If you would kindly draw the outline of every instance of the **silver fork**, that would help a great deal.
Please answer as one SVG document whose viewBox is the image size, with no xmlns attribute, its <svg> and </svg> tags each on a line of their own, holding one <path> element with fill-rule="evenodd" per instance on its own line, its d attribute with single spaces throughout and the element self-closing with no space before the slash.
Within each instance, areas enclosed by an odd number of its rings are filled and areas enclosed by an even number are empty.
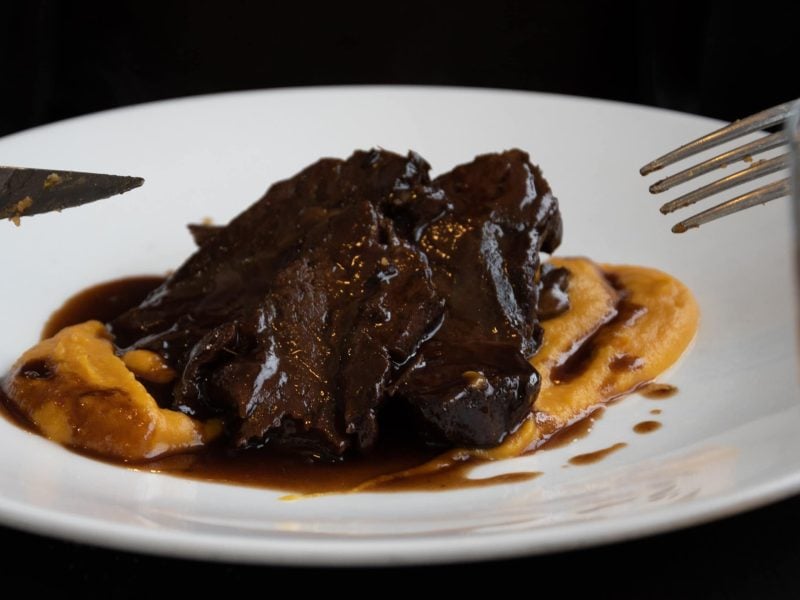
<svg viewBox="0 0 800 600">
<path fill-rule="evenodd" d="M 750 162 L 749 166 L 732 174 L 694 190 L 664 204 L 659 210 L 664 214 L 668 214 L 723 191 L 753 180 L 788 168 L 790 161 L 789 153 L 765 160 L 752 161 L 752 156 L 776 148 L 788 145 L 787 129 L 783 129 L 723 153 L 654 183 L 649 189 L 652 194 L 661 193 L 709 172 L 739 160 Z M 784 122 L 793 105 L 793 100 L 737 121 L 682 146 L 649 163 L 640 169 L 641 176 L 647 175 L 690 156 L 743 136 Z M 762 186 L 714 206 L 678 223 L 672 227 L 672 232 L 681 233 L 711 221 L 775 199 L 790 195 L 790 180 L 786 178 Z"/>
</svg>

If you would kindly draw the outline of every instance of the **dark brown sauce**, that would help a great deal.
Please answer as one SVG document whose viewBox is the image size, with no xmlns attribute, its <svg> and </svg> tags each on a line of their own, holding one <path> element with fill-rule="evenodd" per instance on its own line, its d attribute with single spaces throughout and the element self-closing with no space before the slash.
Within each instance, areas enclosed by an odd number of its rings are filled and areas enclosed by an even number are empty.
<svg viewBox="0 0 800 600">
<path fill-rule="evenodd" d="M 579 439 L 586 437 L 592 430 L 595 423 L 603 417 L 606 408 L 600 407 L 589 415 L 583 418 L 555 433 L 539 446 L 524 453 L 529 454 L 542 450 L 549 450 L 564 447 Z"/>
<path fill-rule="evenodd" d="M 301 494 L 308 494 L 349 491 L 367 481 L 415 467 L 434 458 L 437 453 L 416 448 L 392 448 L 377 452 L 367 457 L 352 457 L 345 461 L 335 463 L 313 462 L 289 455 L 281 455 L 265 450 L 232 451 L 228 449 L 212 446 L 195 453 L 172 456 L 134 467 L 139 470 L 165 473 L 200 480 L 276 489 Z M 450 473 L 446 475 L 438 487 L 444 487 L 449 481 Z"/>
<path fill-rule="evenodd" d="M 614 358 L 609 365 L 610 370 L 614 372 L 623 372 L 634 371 L 640 369 L 644 366 L 644 360 L 639 357 L 632 356 L 628 354 L 623 354 Z"/>
<path fill-rule="evenodd" d="M 643 434 L 650 433 L 659 429 L 662 425 L 660 422 L 652 420 L 648 420 L 636 424 L 633 428 L 633 431 L 639 434 Z"/>
<path fill-rule="evenodd" d="M 648 412 L 653 415 L 660 415 L 662 412 L 662 410 L 660 409 L 653 409 Z"/>
<path fill-rule="evenodd" d="M 679 388 L 668 384 L 653 382 L 640 386 L 636 391 L 641 395 L 649 399 L 658 400 L 665 399 L 674 396 L 677 392 Z"/>
<path fill-rule="evenodd" d="M 604 272 L 603 275 L 607 283 L 615 290 L 619 292 L 626 292 L 626 288 L 622 283 L 621 278 L 617 274 L 609 272 Z"/>
<path fill-rule="evenodd" d="M 568 383 L 578 377 L 587 370 L 594 356 L 597 345 L 596 341 L 597 335 L 602 329 L 602 327 L 596 333 L 591 335 L 560 364 L 554 367 L 551 371 L 550 378 L 555 385 Z"/>
<path fill-rule="evenodd" d="M 502 484 L 519 483 L 532 480 L 542 475 L 542 472 L 512 472 L 484 478 L 472 478 L 468 476 L 473 468 L 483 461 L 469 460 L 460 464 L 423 474 L 393 478 L 368 486 L 365 490 L 373 492 L 408 491 L 444 491 L 452 489 L 479 488 Z"/>
<path fill-rule="evenodd" d="M 0 387 L 0 418 L 3 418 L 23 429 L 32 433 L 37 433 L 36 429 L 23 417 L 12 403 L 5 393 L 1 384 Z"/>
<path fill-rule="evenodd" d="M 616 315 L 584 340 L 569 354 L 565 360 L 553 368 L 550 375 L 551 381 L 556 385 L 568 383 L 578 378 L 588 369 L 598 349 L 605 346 L 616 330 L 621 327 L 630 326 L 647 311 L 646 307 L 628 300 L 623 295 L 616 307 L 617 311 Z M 618 372 L 626 370 L 637 370 L 643 366 L 641 358 L 624 355 L 618 357 L 611 363 L 610 368 Z"/>
<path fill-rule="evenodd" d="M 577 455 L 569 459 L 569 464 L 579 466 L 593 464 L 603 459 L 609 455 L 627 446 L 627 443 L 616 443 L 611 446 L 593 452 Z"/>
<path fill-rule="evenodd" d="M 528 481 L 542 474 L 537 472 L 518 472 L 477 479 L 469 478 L 469 472 L 483 461 L 474 460 L 442 462 L 441 467 L 409 476 L 392 477 L 397 473 L 416 468 L 442 455 L 442 449 L 391 443 L 367 456 L 356 456 L 337 463 L 313 462 L 291 455 L 281 455 L 265 450 L 234 451 L 213 444 L 197 452 L 176 455 L 140 464 L 119 463 L 84 452 L 76 452 L 84 456 L 142 471 L 157 472 L 199 480 L 276 489 L 298 494 L 311 494 L 349 491 L 370 481 L 376 480 L 365 488 L 376 492 L 401 491 L 434 491 L 479 487 Z M 69 298 L 49 319 L 43 331 L 43 337 L 50 337 L 64 327 L 94 319 L 106 322 L 139 303 L 165 279 L 157 276 L 142 276 L 116 280 L 90 287 Z M 31 432 L 36 431 L 27 420 L 19 414 L 0 388 L 0 416 Z"/>
<path fill-rule="evenodd" d="M 197 480 L 282 490 L 295 494 L 312 494 L 346 492 L 361 486 L 371 492 L 416 491 L 440 491 L 525 482 L 540 476 L 542 472 L 513 472 L 485 478 L 469 478 L 473 468 L 484 462 L 476 459 L 443 463 L 440 468 L 408 476 L 391 476 L 420 466 L 441 455 L 440 449 L 393 445 L 365 457 L 353 457 L 344 462 L 332 463 L 309 462 L 292 455 L 281 455 L 262 450 L 234 451 L 217 446 L 210 446 L 198 452 L 175 455 L 140 464 L 117 463 L 106 458 L 68 448 L 83 456 L 141 471 L 163 473 Z M 0 416 L 33 433 L 35 429 L 16 410 L 0 388 Z M 373 480 L 373 484 L 363 485 Z"/>
<path fill-rule="evenodd" d="M 129 308 L 137 305 L 154 289 L 164 281 L 164 277 L 154 276 L 140 276 L 114 280 L 93 286 L 81 291 L 68 299 L 64 304 L 51 315 L 42 331 L 42 340 L 52 336 L 65 327 L 94 319 L 104 322 L 108 322 Z"/>
</svg>

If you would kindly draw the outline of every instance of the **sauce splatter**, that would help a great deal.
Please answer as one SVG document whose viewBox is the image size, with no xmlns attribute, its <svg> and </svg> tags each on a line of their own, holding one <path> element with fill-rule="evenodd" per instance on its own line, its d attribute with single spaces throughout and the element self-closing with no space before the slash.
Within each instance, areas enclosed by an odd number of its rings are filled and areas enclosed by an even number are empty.
<svg viewBox="0 0 800 600">
<path fill-rule="evenodd" d="M 633 431 L 639 434 L 643 434 L 650 433 L 659 429 L 662 425 L 660 422 L 652 420 L 648 420 L 636 424 L 633 428 Z"/>
<path fill-rule="evenodd" d="M 640 387 L 637 391 L 639 394 L 649 399 L 657 400 L 664 399 L 674 396 L 677 392 L 679 388 L 668 384 L 652 382 Z"/>
<path fill-rule="evenodd" d="M 627 446 L 627 443 L 616 443 L 611 446 L 593 452 L 577 455 L 569 459 L 569 464 L 579 466 L 591 464 L 598 462 L 613 453 Z"/>
</svg>

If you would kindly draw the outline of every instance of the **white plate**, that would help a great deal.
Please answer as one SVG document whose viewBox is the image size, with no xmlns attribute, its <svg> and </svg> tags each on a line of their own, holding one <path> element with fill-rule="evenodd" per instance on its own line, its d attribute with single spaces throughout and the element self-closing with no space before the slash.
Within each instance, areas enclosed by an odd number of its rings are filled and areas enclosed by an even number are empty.
<svg viewBox="0 0 800 600">
<path fill-rule="evenodd" d="M 702 325 L 694 348 L 667 380 L 680 388 L 678 396 L 658 403 L 635 395 L 610 408 L 591 435 L 569 447 L 490 466 L 484 472 L 535 470 L 545 475 L 525 483 L 438 493 L 367 494 L 282 503 L 277 492 L 201 482 L 131 471 L 86 459 L 0 421 L 0 520 L 14 527 L 114 547 L 198 558 L 297 564 L 401 564 L 496 557 L 586 546 L 671 529 L 733 513 L 789 495 L 800 488 L 800 407 L 795 369 L 793 287 L 787 202 L 776 202 L 681 236 L 672 235 L 637 170 L 642 163 L 718 124 L 708 119 L 617 103 L 538 94 L 458 89 L 369 87 L 250 92 L 155 103 L 66 121 L 0 139 L 0 163 L 138 175 L 147 178 L 143 189 L 79 209 L 25 220 L 20 230 L 1 222 L 0 254 L 3 258 L 0 369 L 6 370 L 16 355 L 36 340 L 45 318 L 70 294 L 92 283 L 131 274 L 163 272 L 179 263 L 192 249 L 184 224 L 207 216 L 222 223 L 259 197 L 269 183 L 289 176 L 321 156 L 347 157 L 354 148 L 416 149 L 440 172 L 483 152 L 522 147 L 541 165 L 561 203 L 566 228 L 561 254 L 585 254 L 602 261 L 651 265 L 675 274 L 694 290 L 702 309 Z M 570 456 L 623 441 L 629 446 L 592 466 L 562 468 Z M 630 429 L 658 406 L 663 429 L 642 437 Z"/>
</svg>

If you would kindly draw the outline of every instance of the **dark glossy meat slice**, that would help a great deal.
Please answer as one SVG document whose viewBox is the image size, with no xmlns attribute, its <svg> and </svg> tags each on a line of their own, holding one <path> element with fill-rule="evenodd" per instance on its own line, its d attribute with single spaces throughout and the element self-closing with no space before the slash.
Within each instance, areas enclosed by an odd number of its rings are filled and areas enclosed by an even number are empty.
<svg viewBox="0 0 800 600">
<path fill-rule="evenodd" d="M 539 387 L 539 376 L 526 359 L 535 353 L 542 338 L 537 316 L 538 296 L 539 250 L 552 251 L 560 242 L 561 222 L 557 204 L 539 170 L 530 164 L 527 154 L 516 149 L 500 154 L 485 155 L 436 179 L 453 208 L 424 232 L 420 244 L 429 259 L 437 292 L 446 299 L 445 319 L 436 336 L 422 347 L 417 364 L 396 387 L 395 393 L 410 404 L 433 437 L 457 445 L 492 446 L 498 444 L 528 416 Z"/>
<path fill-rule="evenodd" d="M 472 162 L 458 167 L 436 179 L 435 183 L 441 186 L 454 208 L 448 219 L 473 232 L 473 237 L 481 237 L 477 250 L 491 285 L 484 289 L 493 290 L 505 319 L 521 336 L 521 352 L 528 358 L 534 354 L 540 343 L 537 319 L 539 283 L 540 251 L 552 253 L 561 242 L 562 223 L 557 201 L 538 167 L 531 164 L 528 154 L 519 150 L 511 150 L 503 153 L 479 156 Z M 463 263 L 453 263 L 453 269 L 466 267 Z"/>
<path fill-rule="evenodd" d="M 309 233 L 298 256 L 275 275 L 271 292 L 254 311 L 233 324 L 223 324 L 220 335 L 198 345 L 203 351 L 188 361 L 180 395 L 181 406 L 197 411 L 197 400 L 226 408 L 236 425 L 232 432 L 236 446 L 270 443 L 323 456 L 337 456 L 353 445 L 362 450 L 370 448 L 377 439 L 377 411 L 395 364 L 407 361 L 440 317 L 443 304 L 435 295 L 425 257 L 397 239 L 369 202 L 362 202 L 340 210 Z M 204 355 L 210 345 L 218 350 L 210 359 Z M 197 382 L 205 382 L 205 390 L 198 389 Z"/>
</svg>

